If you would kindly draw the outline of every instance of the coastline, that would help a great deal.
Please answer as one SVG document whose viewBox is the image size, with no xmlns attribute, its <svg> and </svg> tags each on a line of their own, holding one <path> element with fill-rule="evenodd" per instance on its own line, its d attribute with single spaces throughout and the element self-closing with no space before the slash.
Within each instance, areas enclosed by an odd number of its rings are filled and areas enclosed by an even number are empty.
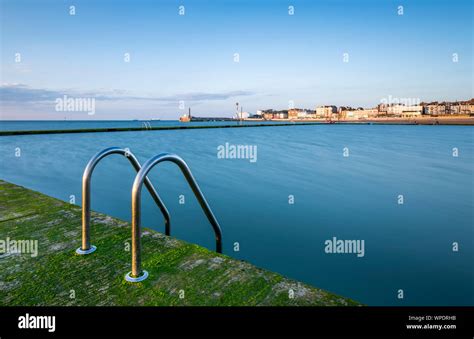
<svg viewBox="0 0 474 339">
<path fill-rule="evenodd" d="M 297 120 L 291 119 L 274 119 L 270 120 L 256 119 L 251 118 L 242 120 L 237 120 L 231 121 L 235 124 L 223 125 L 188 125 L 184 123 L 174 126 L 138 127 L 119 127 L 97 128 L 67 129 L 37 130 L 14 130 L 0 131 L 0 136 L 26 135 L 45 134 L 89 133 L 112 132 L 143 131 L 171 130 L 194 129 L 231 128 L 268 127 L 274 127 L 304 125 L 400 125 L 435 125 L 468 126 L 474 126 L 474 117 L 422 117 L 420 118 L 371 118 L 354 120 L 346 119 L 342 120 L 310 119 L 301 119 Z M 261 122 L 261 124 L 238 124 L 246 121 Z"/>
<path fill-rule="evenodd" d="M 389 117 L 385 118 L 381 117 L 377 118 L 353 119 L 341 119 L 328 121 L 326 118 L 316 119 L 276 119 L 266 120 L 249 118 L 243 121 L 273 121 L 292 122 L 296 123 L 303 122 L 336 123 L 365 124 L 375 123 L 380 124 L 391 124 L 428 125 L 474 125 L 474 116 L 440 116 L 436 117 L 428 116 L 421 116 L 423 117 L 411 118 L 403 118 Z"/>
</svg>

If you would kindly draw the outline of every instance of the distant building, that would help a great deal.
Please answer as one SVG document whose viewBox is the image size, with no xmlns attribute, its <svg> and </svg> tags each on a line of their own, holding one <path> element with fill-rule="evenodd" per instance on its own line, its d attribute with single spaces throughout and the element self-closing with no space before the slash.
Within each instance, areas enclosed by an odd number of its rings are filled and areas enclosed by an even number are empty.
<svg viewBox="0 0 474 339">
<path fill-rule="evenodd" d="M 263 116 L 264 119 L 267 120 L 272 120 L 273 118 L 273 113 L 264 113 Z"/>
<path fill-rule="evenodd" d="M 469 114 L 474 113 L 474 105 L 470 105 L 469 102 L 464 102 L 460 103 L 460 114 Z"/>
<path fill-rule="evenodd" d="M 437 103 L 439 102 L 422 103 L 423 109 L 423 114 L 430 115 L 446 115 L 450 114 L 457 115 L 461 114 L 468 115 L 474 113 L 474 99 L 468 101 L 452 102 L 445 102 Z"/>
<path fill-rule="evenodd" d="M 302 112 L 303 112 L 303 110 L 298 108 L 288 109 L 288 118 L 291 119 L 298 119 L 298 115 Z"/>
<path fill-rule="evenodd" d="M 308 109 L 304 111 L 305 117 L 309 119 L 313 119 L 317 117 L 316 114 L 316 112 L 317 111 Z"/>
<path fill-rule="evenodd" d="M 378 106 L 377 104 L 378 116 L 382 116 L 382 117 L 387 115 L 388 105 L 386 104 L 379 104 Z"/>
<path fill-rule="evenodd" d="M 277 119 L 287 119 L 288 117 L 288 111 L 284 110 L 279 111 L 275 111 L 271 109 L 269 110 L 265 110 L 261 111 L 264 119 L 268 120 Z"/>
<path fill-rule="evenodd" d="M 288 119 L 288 112 L 286 111 L 279 111 L 274 113 L 274 119 Z"/>
<path fill-rule="evenodd" d="M 423 109 L 423 114 L 430 115 L 436 115 L 443 114 L 445 113 L 445 109 L 444 105 L 442 108 L 443 108 L 442 114 L 440 111 L 440 107 L 437 102 L 431 102 L 433 103 L 424 104 Z"/>
<path fill-rule="evenodd" d="M 449 108 L 449 114 L 461 114 L 461 105 L 459 103 L 455 103 L 448 106 Z"/>
<path fill-rule="evenodd" d="M 337 113 L 337 107 L 332 105 L 328 106 L 318 106 L 316 109 L 316 116 L 322 118 L 331 117 L 333 113 Z"/>
<path fill-rule="evenodd" d="M 383 115 L 386 114 L 387 116 L 398 117 L 413 117 L 420 116 L 422 115 L 424 110 L 422 105 L 414 105 L 408 106 L 400 104 L 391 104 L 393 105 L 382 106 L 384 107 L 379 106 L 379 115 Z"/>
<path fill-rule="evenodd" d="M 470 115 L 474 115 L 474 104 L 470 104 L 468 105 L 469 107 L 469 113 Z"/>
<path fill-rule="evenodd" d="M 376 107 L 371 109 L 361 109 L 353 110 L 355 109 L 347 110 L 342 110 L 340 113 L 340 117 L 343 119 L 363 119 L 372 118 L 376 117 L 379 113 L 379 111 Z"/>
<path fill-rule="evenodd" d="M 291 119 L 307 119 L 314 118 L 315 116 L 315 111 L 307 109 L 293 108 L 295 109 L 289 109 L 288 112 L 288 118 Z"/>
<path fill-rule="evenodd" d="M 417 117 L 421 116 L 423 111 L 423 107 L 420 105 L 414 105 L 410 106 L 403 106 L 400 117 Z"/>
<path fill-rule="evenodd" d="M 302 120 L 307 119 L 329 119 L 333 120 L 340 119 L 365 119 L 381 117 L 393 117 L 406 118 L 419 117 L 422 115 L 430 115 L 434 116 L 451 114 L 452 115 L 469 115 L 474 116 L 474 98 L 466 101 L 446 102 L 438 102 L 422 103 L 411 105 L 400 103 L 382 103 L 373 108 L 366 109 L 362 107 L 354 108 L 346 106 L 337 107 L 333 105 L 318 106 L 315 110 L 297 108 L 293 108 L 288 110 L 258 110 L 256 114 L 249 116 L 253 118 L 263 118 L 267 120 L 280 119 Z M 243 119 L 245 119 L 247 113 L 244 113 Z"/>
<path fill-rule="evenodd" d="M 349 106 L 340 106 L 337 110 L 337 111 L 340 115 L 343 111 L 352 111 L 356 109 Z"/>
<path fill-rule="evenodd" d="M 444 103 L 432 102 L 422 106 L 424 107 L 423 112 L 424 114 L 431 115 L 442 115 L 447 114 L 446 104 Z"/>
</svg>

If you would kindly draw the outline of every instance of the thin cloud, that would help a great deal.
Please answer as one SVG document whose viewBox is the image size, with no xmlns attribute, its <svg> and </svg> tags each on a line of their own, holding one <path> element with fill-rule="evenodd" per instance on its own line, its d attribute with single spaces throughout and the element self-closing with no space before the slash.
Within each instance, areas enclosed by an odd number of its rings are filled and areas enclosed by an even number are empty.
<svg viewBox="0 0 474 339">
<path fill-rule="evenodd" d="M 257 94 L 251 91 L 232 91 L 216 93 L 199 92 L 179 94 L 161 97 L 157 96 L 138 96 L 128 95 L 126 91 L 122 90 L 79 91 L 70 89 L 58 90 L 54 90 L 38 88 L 32 88 L 23 84 L 4 84 L 0 86 L 0 98 L 3 102 L 26 103 L 49 102 L 53 101 L 66 95 L 70 97 L 91 97 L 97 100 L 110 101 L 133 100 L 148 101 L 171 102 L 177 102 L 182 100 L 188 102 L 217 101 L 225 100 L 236 97 L 249 96 Z"/>
<path fill-rule="evenodd" d="M 45 89 L 34 89 L 22 84 L 5 84 L 0 87 L 0 97 L 1 101 L 8 102 L 34 102 L 49 101 L 53 101 L 60 96 L 63 96 L 63 94 L 59 95 L 58 92 Z"/>
</svg>

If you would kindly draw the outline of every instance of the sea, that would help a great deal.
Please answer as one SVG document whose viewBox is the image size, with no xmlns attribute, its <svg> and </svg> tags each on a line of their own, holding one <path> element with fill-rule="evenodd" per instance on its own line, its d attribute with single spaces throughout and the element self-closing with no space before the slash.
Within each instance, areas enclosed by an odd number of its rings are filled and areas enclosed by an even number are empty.
<svg viewBox="0 0 474 339">
<path fill-rule="evenodd" d="M 331 124 L 303 126 L 296 125 L 258 128 L 230 128 L 35 135 L 0 136 L 0 178 L 68 202 L 81 203 L 81 178 L 86 164 L 95 153 L 112 146 L 129 148 L 142 163 L 161 152 L 175 153 L 186 161 L 223 230 L 223 252 L 227 255 L 369 305 L 474 305 L 474 128 L 469 126 L 391 125 L 353 125 Z M 212 228 L 178 168 L 173 163 L 161 163 L 148 174 L 171 213 L 172 236 L 214 250 L 215 243 Z M 92 182 L 92 209 L 129 221 L 131 217 L 131 186 L 136 173 L 127 161 L 117 154 L 101 161 L 94 171 Z M 0 121 L 0 130 L 63 129 L 142 126 L 143 121 Z M 147 191 L 142 189 L 142 225 L 164 233 L 163 217 Z M 182 124 L 177 121 L 151 121 L 151 126 L 170 126 Z M 233 122 L 191 123 L 192 124 L 237 124 Z"/>
</svg>

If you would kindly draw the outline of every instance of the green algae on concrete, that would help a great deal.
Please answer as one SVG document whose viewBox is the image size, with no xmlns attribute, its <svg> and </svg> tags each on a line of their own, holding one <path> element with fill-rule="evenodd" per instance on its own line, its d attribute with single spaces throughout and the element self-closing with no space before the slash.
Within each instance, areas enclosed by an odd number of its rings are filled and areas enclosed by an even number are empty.
<svg viewBox="0 0 474 339">
<path fill-rule="evenodd" d="M 42 305 L 146 305 L 167 306 L 190 305 L 226 306 L 237 305 L 308 305 L 333 306 L 360 305 L 356 302 L 284 277 L 279 274 L 260 269 L 250 264 L 162 234 L 146 228 L 142 230 L 142 267 L 150 273 L 149 278 L 141 283 L 127 283 L 123 276 L 130 270 L 131 254 L 127 249 L 131 234 L 130 223 L 99 213 L 92 212 L 91 237 L 92 243 L 97 246 L 97 251 L 90 255 L 83 256 L 75 254 L 75 249 L 80 246 L 81 228 L 81 211 L 79 207 L 4 181 L 0 180 L 0 240 L 38 240 L 38 255 L 14 253 L 0 256 L 0 305 Z"/>
</svg>

